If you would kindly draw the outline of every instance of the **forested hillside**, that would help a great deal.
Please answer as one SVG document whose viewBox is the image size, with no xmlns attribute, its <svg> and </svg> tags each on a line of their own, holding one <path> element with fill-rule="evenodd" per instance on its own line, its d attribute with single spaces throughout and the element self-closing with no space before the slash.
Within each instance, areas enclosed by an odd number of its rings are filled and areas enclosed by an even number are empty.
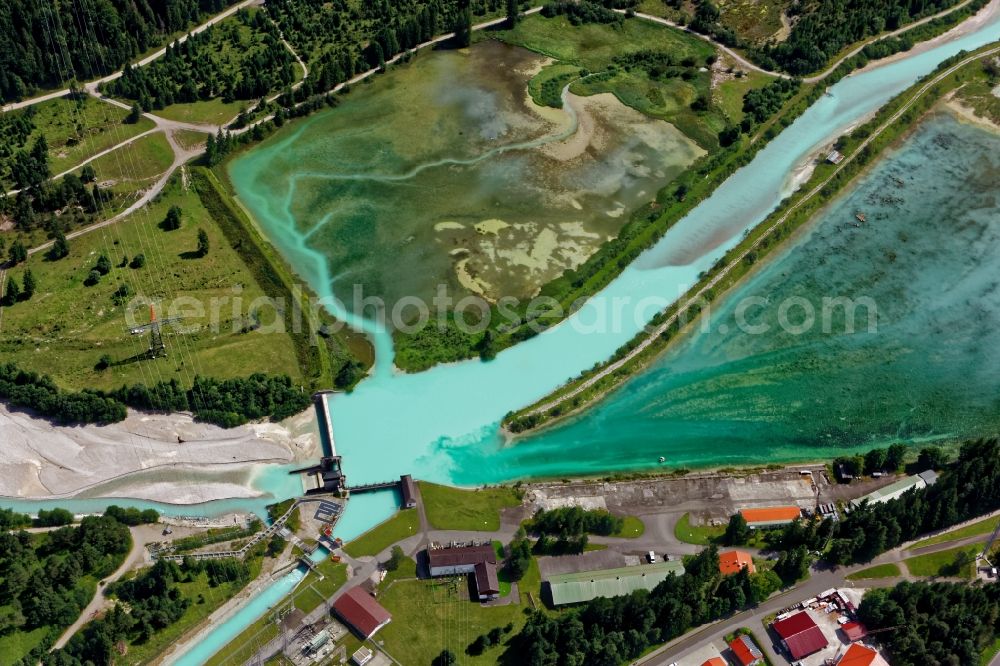
<svg viewBox="0 0 1000 666">
<path fill-rule="evenodd" d="M 120 564 L 131 546 L 131 537 L 126 526 L 110 515 L 84 517 L 79 526 L 65 526 L 45 534 L 30 534 L 24 531 L 8 532 L 13 528 L 22 526 L 27 517 L 5 511 L 0 517 L 0 584 L 0 662 L 13 663 L 24 657 L 28 663 L 35 663 L 64 628 L 74 622 L 93 596 L 98 581 L 112 573 Z"/>
<path fill-rule="evenodd" d="M 846 47 L 867 37 L 894 30 L 926 16 L 932 15 L 957 4 L 960 0 L 824 0 L 820 2 L 798 2 L 791 5 L 787 12 L 794 21 L 790 36 L 782 43 L 765 47 L 756 52 L 756 59 L 766 66 L 781 69 L 795 75 L 803 75 L 822 70 L 831 59 Z"/>
<path fill-rule="evenodd" d="M 92 2 L 39 2 L 35 0 L 5 0 L 0 6 L 0 96 L 6 101 L 26 96 L 38 89 L 58 87 L 69 77 L 86 80 L 112 73 L 136 56 L 164 43 L 169 35 L 185 31 L 208 16 L 224 9 L 234 0 L 96 0 Z"/>
<path fill-rule="evenodd" d="M 113 96 L 136 100 L 144 110 L 157 110 L 175 103 L 187 103 L 219 97 L 226 103 L 257 98 L 295 82 L 296 66 L 293 56 L 281 42 L 276 25 L 266 17 L 265 12 L 241 10 L 237 18 L 209 28 L 182 43 L 168 46 L 165 56 L 144 67 L 132 67 L 125 69 L 122 77 L 106 85 L 104 91 Z"/>
</svg>

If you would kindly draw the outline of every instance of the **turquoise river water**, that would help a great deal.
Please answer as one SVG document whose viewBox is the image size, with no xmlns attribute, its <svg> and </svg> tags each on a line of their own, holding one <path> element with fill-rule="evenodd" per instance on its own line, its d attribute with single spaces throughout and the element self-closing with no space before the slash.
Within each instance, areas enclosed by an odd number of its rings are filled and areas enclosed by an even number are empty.
<svg viewBox="0 0 1000 666">
<path fill-rule="evenodd" d="M 587 425 L 572 424 L 504 446 L 497 429 L 504 414 L 539 398 L 588 367 L 609 357 L 619 346 L 638 332 L 659 308 L 671 302 L 753 226 L 761 221 L 793 187 L 789 174 L 822 147 L 953 54 L 1000 39 L 1000 26 L 996 19 L 974 33 L 909 58 L 845 78 L 682 221 L 567 322 L 500 354 L 493 362 L 460 362 L 410 376 L 393 371 L 390 335 L 344 311 L 336 313 L 369 330 L 377 344 L 375 373 L 350 394 L 330 398 L 337 445 L 349 477 L 356 481 L 376 480 L 404 473 L 431 480 L 469 485 L 541 475 L 548 476 L 650 466 L 660 454 L 680 464 L 710 465 L 775 459 L 799 459 L 822 455 L 837 447 L 860 446 L 881 438 L 905 417 L 888 409 L 867 419 L 867 429 L 859 427 L 835 439 L 825 437 L 829 429 L 799 436 L 791 429 L 780 434 L 778 424 L 734 438 L 732 422 L 714 420 L 706 409 L 700 419 L 686 418 L 688 432 L 671 432 L 671 423 L 628 417 L 634 388 L 611 395 L 598 411 L 614 411 L 620 402 L 622 415 L 611 428 L 592 438 Z M 283 248 L 315 290 L 328 294 L 329 276 L 322 261 L 303 243 Z M 838 385 L 816 382 L 810 388 L 826 394 L 843 390 Z M 647 375 L 641 381 L 652 392 L 670 390 Z M 912 199 L 925 177 L 917 175 L 906 193 Z M 749 437 L 766 437 L 749 449 Z M 624 314 L 618 322 L 612 321 L 615 309 Z M 273 220 L 258 218 L 265 230 Z M 893 409 L 909 409 L 898 400 Z"/>
</svg>

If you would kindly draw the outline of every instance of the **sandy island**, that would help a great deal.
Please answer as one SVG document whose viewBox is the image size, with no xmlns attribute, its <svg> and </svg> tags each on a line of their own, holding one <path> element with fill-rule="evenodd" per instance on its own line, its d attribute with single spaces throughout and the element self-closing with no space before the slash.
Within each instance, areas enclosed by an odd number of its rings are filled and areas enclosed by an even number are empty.
<svg viewBox="0 0 1000 666">
<path fill-rule="evenodd" d="M 259 463 L 287 463 L 319 456 L 319 436 L 312 408 L 279 424 L 251 424 L 228 430 L 194 421 L 190 414 L 148 414 L 130 411 L 125 421 L 107 426 L 59 426 L 0 405 L 0 495 L 21 499 L 61 499 L 87 491 L 87 496 L 127 497 L 179 504 L 197 503 L 224 498 L 260 496 L 251 483 Z"/>
</svg>

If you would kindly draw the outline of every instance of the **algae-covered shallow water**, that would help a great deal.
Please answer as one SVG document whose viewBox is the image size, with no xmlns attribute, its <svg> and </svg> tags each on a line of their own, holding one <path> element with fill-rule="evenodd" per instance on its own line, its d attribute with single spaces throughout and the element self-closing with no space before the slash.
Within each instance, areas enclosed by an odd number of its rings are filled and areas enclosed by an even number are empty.
<svg viewBox="0 0 1000 666">
<path fill-rule="evenodd" d="M 512 478 L 521 470 L 536 474 L 590 473 L 655 466 L 662 455 L 672 467 L 779 462 L 832 456 L 843 451 L 902 441 L 916 443 L 994 435 L 1000 430 L 1000 195 L 1000 137 L 942 114 L 933 117 L 819 217 L 792 249 L 769 263 L 716 307 L 710 319 L 647 370 L 585 415 L 496 452 L 496 441 L 447 451 L 455 460 L 454 480 L 465 483 Z M 842 308 L 830 308 L 828 332 L 822 329 L 823 298 L 871 299 L 877 313 L 875 329 L 869 329 L 868 307 L 855 309 L 855 333 L 847 333 Z M 801 333 L 807 302 L 815 311 L 816 325 Z M 784 328 L 778 319 L 782 302 L 787 308 Z M 860 211 L 868 223 L 856 221 Z"/>
<path fill-rule="evenodd" d="M 624 225 L 630 211 L 653 198 L 654 194 L 703 151 L 669 123 L 643 116 L 608 94 L 582 98 L 567 94 L 565 109 L 538 108 L 527 95 L 527 81 L 547 60 L 526 50 L 490 41 L 466 50 L 427 53 L 354 90 L 336 107 L 283 130 L 230 165 L 229 175 L 240 198 L 286 255 L 300 258 L 295 267 L 311 282 L 329 281 L 336 296 L 350 304 L 357 284 L 367 296 L 382 296 L 391 305 L 403 297 L 431 298 L 442 284 L 459 297 L 474 291 L 494 300 L 503 294 L 522 298 L 583 260 Z M 315 257 L 323 256 L 326 266 L 315 266 Z"/>
</svg>

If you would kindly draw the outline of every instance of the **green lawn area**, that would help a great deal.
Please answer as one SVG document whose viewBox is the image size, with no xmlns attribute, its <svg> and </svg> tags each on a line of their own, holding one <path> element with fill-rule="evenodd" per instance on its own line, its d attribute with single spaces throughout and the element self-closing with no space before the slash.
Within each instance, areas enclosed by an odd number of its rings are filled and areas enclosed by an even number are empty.
<svg viewBox="0 0 1000 666">
<path fill-rule="evenodd" d="M 208 134 L 203 132 L 198 132 L 191 130 L 179 130 L 174 133 L 175 140 L 186 150 L 190 150 L 195 148 L 204 147 L 207 141 Z"/>
<path fill-rule="evenodd" d="M 898 565 L 894 563 L 888 563 L 886 564 L 878 565 L 861 570 L 847 576 L 848 580 L 864 580 L 895 577 L 902 575 Z"/>
<path fill-rule="evenodd" d="M 0 362 L 16 362 L 24 369 L 50 374 L 62 387 L 112 389 L 125 384 L 175 379 L 189 386 L 195 374 L 223 378 L 242 376 L 257 372 L 285 373 L 300 380 L 299 366 L 291 337 L 287 333 L 242 333 L 254 299 L 264 296 L 250 269 L 232 247 L 193 189 L 184 189 L 180 174 L 175 175 L 156 202 L 116 224 L 71 240 L 69 257 L 52 262 L 39 253 L 7 274 L 23 283 L 23 271 L 29 267 L 39 285 L 32 300 L 3 308 L 3 327 L 0 331 Z M 154 361 L 128 361 L 145 349 L 146 341 L 130 334 L 124 308 L 111 298 L 122 284 L 157 303 L 158 315 L 183 314 L 188 332 L 181 336 L 168 329 L 164 342 L 177 352 Z M 93 287 L 83 284 L 102 253 L 110 259 L 113 269 Z M 182 228 L 166 232 L 158 227 L 172 204 L 182 208 Z M 196 249 L 198 229 L 204 229 L 209 238 L 210 252 L 203 258 L 186 258 L 182 254 Z M 142 253 L 147 262 L 143 268 L 120 267 L 121 262 Z M 135 322 L 148 322 L 148 307 L 143 305 L 133 311 Z M 102 372 L 94 368 L 103 354 L 110 355 L 113 365 Z M 232 302 L 237 284 L 242 304 L 235 319 Z M 263 323 L 273 321 L 273 310 L 258 309 Z M 217 327 L 212 323 L 212 298 L 217 300 Z"/>
<path fill-rule="evenodd" d="M 910 573 L 914 575 L 931 577 L 938 576 L 947 576 L 967 578 L 972 578 L 974 574 L 974 558 L 981 549 L 980 545 L 973 544 L 968 546 L 958 547 L 931 554 L 918 556 L 903 560 Z M 955 565 L 956 557 L 961 553 L 966 553 L 971 560 L 956 570 Z"/>
<path fill-rule="evenodd" d="M 613 536 L 619 537 L 632 538 L 636 538 L 642 535 L 645 530 L 645 526 L 642 520 L 634 516 L 626 516 L 624 519 L 624 524 L 621 530 Z"/>
<path fill-rule="evenodd" d="M 725 526 L 712 526 L 708 525 L 704 526 L 692 525 L 690 521 L 690 514 L 685 513 L 678 522 L 675 527 L 675 536 L 680 542 L 698 545 L 708 545 L 713 542 L 717 542 L 725 532 Z"/>
<path fill-rule="evenodd" d="M 343 563 L 336 563 L 327 558 L 316 567 L 323 576 L 321 581 L 317 573 L 310 572 L 298 587 L 293 602 L 295 607 L 304 612 L 308 613 L 321 604 L 347 581 L 347 565 Z"/>
<path fill-rule="evenodd" d="M 384 647 L 389 654 L 407 664 L 429 664 L 446 647 L 459 656 L 461 664 L 495 664 L 504 647 L 489 648 L 482 656 L 472 657 L 465 653 L 465 648 L 478 636 L 494 628 L 513 623 L 515 633 L 525 621 L 521 606 L 482 607 L 478 602 L 470 601 L 468 576 L 427 580 L 399 581 L 383 591 L 378 601 L 393 614 L 393 621 L 379 632 L 377 639 L 384 641 Z"/>
<path fill-rule="evenodd" d="M 415 560 L 409 557 L 404 557 L 401 561 L 399 567 L 394 571 L 388 572 L 385 579 L 382 584 L 382 589 L 392 582 L 398 580 L 414 578 L 417 576 Z"/>
<path fill-rule="evenodd" d="M 741 77 L 725 81 L 718 85 L 714 93 L 714 98 L 730 124 L 737 124 L 741 122 L 744 116 L 743 107 L 743 98 L 749 90 L 765 86 L 773 77 L 757 72 L 751 72 Z"/>
<path fill-rule="evenodd" d="M 344 547 L 344 551 L 352 557 L 374 556 L 395 543 L 419 532 L 419 515 L 415 509 L 407 509 L 399 512 L 394 516 L 375 527 L 349 543 Z"/>
<path fill-rule="evenodd" d="M 500 509 L 508 507 L 515 507 L 521 504 L 515 490 L 509 487 L 488 488 L 475 490 L 466 490 L 419 481 L 420 492 L 429 523 L 436 529 L 494 531 L 500 529 Z"/>
<path fill-rule="evenodd" d="M 132 184 L 134 189 L 143 189 L 150 186 L 169 168 L 173 161 L 173 152 L 163 132 L 157 132 L 116 150 L 91 162 L 93 168 L 96 174 L 97 182 L 114 181 L 111 186 L 114 191 L 123 190 L 123 185 Z"/>
<path fill-rule="evenodd" d="M 949 542 L 975 536 L 991 534 L 1000 521 L 1000 517 L 992 517 L 970 524 L 959 529 L 955 530 L 919 541 L 908 547 L 907 550 L 911 550 L 941 543 Z"/>
<path fill-rule="evenodd" d="M 150 640 L 141 644 L 130 644 L 128 651 L 128 664 L 147 663 L 162 653 L 165 649 L 203 621 L 215 610 L 242 589 L 243 585 L 236 583 L 225 583 L 214 588 L 209 586 L 207 574 L 201 573 L 192 581 L 178 584 L 183 596 L 192 600 L 191 604 L 179 620 L 165 629 L 154 634 Z M 250 581 L 260 575 L 262 561 L 257 559 L 250 562 Z"/>
<path fill-rule="evenodd" d="M 249 101 L 239 101 L 228 103 L 223 102 L 221 98 L 215 98 L 211 100 L 174 104 L 153 112 L 156 115 L 171 120 L 190 123 L 201 123 L 217 125 L 225 124 L 233 120 L 240 112 L 242 108 L 251 106 Z"/>
<path fill-rule="evenodd" d="M 0 636 L 0 666 L 12 666 L 18 662 L 41 642 L 52 628 L 48 627 L 40 627 L 29 632 L 15 631 Z"/>
</svg>

